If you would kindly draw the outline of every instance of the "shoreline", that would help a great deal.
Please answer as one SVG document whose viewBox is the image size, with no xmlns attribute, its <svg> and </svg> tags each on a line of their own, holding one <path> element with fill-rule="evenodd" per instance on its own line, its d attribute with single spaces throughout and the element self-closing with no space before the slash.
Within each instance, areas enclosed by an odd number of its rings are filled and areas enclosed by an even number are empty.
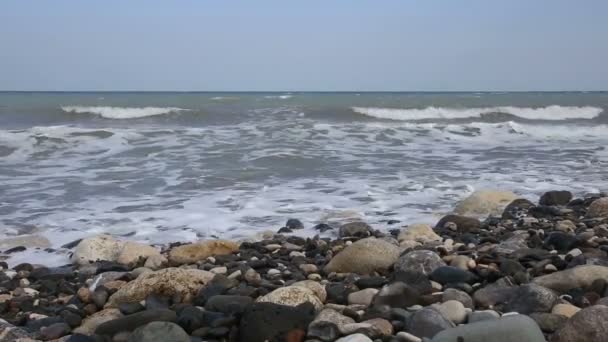
<svg viewBox="0 0 608 342">
<path fill-rule="evenodd" d="M 508 335 L 518 335 L 518 341 L 571 341 L 582 333 L 602 334 L 607 328 L 590 317 L 608 318 L 608 200 L 603 193 L 576 199 L 567 191 L 549 191 L 534 203 L 507 191 L 484 190 L 475 192 L 457 204 L 453 212 L 441 218 L 434 227 L 419 223 L 384 231 L 377 230 L 363 221 L 342 222 L 340 226 L 316 225 L 315 232 L 333 231 L 332 237 L 301 237 L 291 234 L 305 228 L 298 219 L 289 219 L 283 228 L 250 241 L 204 240 L 193 243 L 171 243 L 159 248 L 102 234 L 69 244 L 66 249 L 72 252 L 71 265 L 50 268 L 24 263 L 10 267 L 3 261 L 0 273 L 0 319 L 0 336 L 59 341 L 334 341 L 421 341 L 425 338 L 435 341 L 455 341 L 457 336 L 466 336 L 465 341 L 483 341 L 481 332 L 491 330 L 495 341 L 510 341 Z M 475 217 L 489 217 L 481 221 Z"/>
</svg>

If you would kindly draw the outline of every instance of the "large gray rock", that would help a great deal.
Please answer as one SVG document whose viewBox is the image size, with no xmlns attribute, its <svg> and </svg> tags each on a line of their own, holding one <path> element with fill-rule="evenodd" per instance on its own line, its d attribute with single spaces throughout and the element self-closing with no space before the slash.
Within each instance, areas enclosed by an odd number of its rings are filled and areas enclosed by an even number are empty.
<svg viewBox="0 0 608 342">
<path fill-rule="evenodd" d="M 545 342 L 542 332 L 534 320 L 524 315 L 515 315 L 493 320 L 486 320 L 460 326 L 440 332 L 432 339 L 432 342 L 490 342 Z"/>
<path fill-rule="evenodd" d="M 407 331 L 415 336 L 420 337 L 433 338 L 438 333 L 446 329 L 454 327 L 454 324 L 447 318 L 437 310 L 429 308 L 425 308 L 416 312 L 407 322 Z"/>
<path fill-rule="evenodd" d="M 366 237 L 371 235 L 372 228 L 367 223 L 363 222 L 352 222 L 342 225 L 339 229 L 339 237 L 352 237 L 354 236 L 359 237 Z"/>
<path fill-rule="evenodd" d="M 18 341 L 21 339 L 26 342 L 33 341 L 32 336 L 27 332 L 1 319 L 0 320 L 0 341 L 4 341 L 8 342 L 13 341 Z"/>
<path fill-rule="evenodd" d="M 528 314 L 534 312 L 549 312 L 558 300 L 558 295 L 553 291 L 547 288 L 534 284 L 521 285 L 506 304 L 504 310 L 508 312 L 517 312 L 521 314 Z"/>
<path fill-rule="evenodd" d="M 566 191 L 554 190 L 556 191 L 549 191 L 543 194 L 540 199 L 539 204 L 545 206 L 566 205 L 571 201 L 573 197 L 572 192 Z"/>
<path fill-rule="evenodd" d="M 604 197 L 596 200 L 592 202 L 587 211 L 586 216 L 588 218 L 599 218 L 608 217 L 608 197 Z"/>
<path fill-rule="evenodd" d="M 454 211 L 457 214 L 467 216 L 478 217 L 489 216 L 487 215 L 496 216 L 501 215 L 505 207 L 511 202 L 517 198 L 515 194 L 509 191 L 488 190 L 480 190 L 476 191 L 466 198 L 458 203 Z"/>
<path fill-rule="evenodd" d="M 427 275 L 431 274 L 435 269 L 446 265 L 439 255 L 433 251 L 427 250 L 415 250 L 400 256 L 398 260 L 395 264 L 395 270 L 402 271 L 406 271 L 418 272 Z"/>
<path fill-rule="evenodd" d="M 191 340 L 189 335 L 177 324 L 170 322 L 152 322 L 144 326 L 140 327 L 133 332 L 129 338 L 129 342 L 165 342 L 169 341 L 174 342 L 190 342 Z"/>
<path fill-rule="evenodd" d="M 484 308 L 492 307 L 498 304 L 506 303 L 507 301 L 511 299 L 517 288 L 510 278 L 504 277 L 506 278 L 501 278 L 495 282 L 479 289 L 473 294 L 473 299 L 476 304 L 481 307 Z"/>
<path fill-rule="evenodd" d="M 553 290 L 562 293 L 575 288 L 588 288 L 596 279 L 602 279 L 608 282 L 608 267 L 596 265 L 583 265 L 542 276 L 533 279 L 533 283 Z"/>
<path fill-rule="evenodd" d="M 608 341 L 608 306 L 596 305 L 583 309 L 570 318 L 551 338 L 551 342 L 600 342 Z"/>
<path fill-rule="evenodd" d="M 308 328 L 308 336 L 311 337 L 317 338 L 323 341 L 333 341 L 339 338 L 343 325 L 355 323 L 355 320 L 340 313 L 332 309 L 323 309 L 317 316 L 313 322 L 311 322 Z"/>
<path fill-rule="evenodd" d="M 372 238 L 367 238 L 358 241 L 347 247 L 332 258 L 325 268 L 325 272 L 369 274 L 375 271 L 387 269 L 395 263 L 399 257 L 400 252 L 399 247 L 380 239 Z"/>
<path fill-rule="evenodd" d="M 444 225 L 450 222 L 455 223 L 457 227 L 457 231 L 462 233 L 471 232 L 478 232 L 481 226 L 481 222 L 478 219 L 470 217 L 459 215 L 455 215 L 451 214 L 445 216 L 436 224 L 435 228 L 444 228 Z"/>
</svg>

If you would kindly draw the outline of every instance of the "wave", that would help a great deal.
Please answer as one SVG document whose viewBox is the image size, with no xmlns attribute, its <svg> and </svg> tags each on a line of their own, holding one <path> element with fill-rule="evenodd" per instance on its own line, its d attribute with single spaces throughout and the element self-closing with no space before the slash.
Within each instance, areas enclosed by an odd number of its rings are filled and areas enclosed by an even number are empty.
<svg viewBox="0 0 608 342">
<path fill-rule="evenodd" d="M 127 119 L 140 118 L 179 112 L 189 110 L 175 107 L 122 107 L 100 106 L 62 106 L 61 109 L 66 112 L 71 113 L 86 113 L 99 115 L 105 118 L 112 119 Z"/>
<path fill-rule="evenodd" d="M 209 99 L 216 101 L 221 101 L 238 100 L 239 98 L 240 97 L 226 96 L 228 97 L 220 96 L 216 96 Z"/>
<path fill-rule="evenodd" d="M 272 95 L 270 96 L 266 96 L 263 98 L 270 99 L 288 99 L 293 97 L 293 95 Z"/>
<path fill-rule="evenodd" d="M 602 108 L 589 106 L 580 107 L 551 105 L 552 106 L 534 108 L 528 107 L 522 107 L 506 106 L 500 107 L 466 108 L 430 107 L 419 109 L 414 108 L 410 109 L 383 108 L 371 107 L 352 107 L 352 110 L 357 113 L 378 118 L 403 121 L 434 119 L 455 119 L 478 118 L 488 114 L 499 113 L 512 115 L 523 119 L 534 120 L 556 120 L 579 119 L 592 119 L 598 116 L 603 110 Z"/>
</svg>

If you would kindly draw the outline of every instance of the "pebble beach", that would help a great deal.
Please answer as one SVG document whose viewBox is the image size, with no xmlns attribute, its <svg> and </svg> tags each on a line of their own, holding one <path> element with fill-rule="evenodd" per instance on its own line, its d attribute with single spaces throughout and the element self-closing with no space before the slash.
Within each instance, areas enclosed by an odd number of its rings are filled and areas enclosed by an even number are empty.
<svg viewBox="0 0 608 342">
<path fill-rule="evenodd" d="M 312 228 L 327 237 L 300 237 L 296 233 L 305 227 L 301 218 L 287 218 L 284 227 L 242 240 L 205 239 L 195 242 L 148 245 L 105 234 L 74 241 L 64 247 L 70 251 L 70 264 L 52 268 L 30 263 L 11 264 L 0 262 L 0 341 L 135 342 L 253 341 L 434 342 L 530 341 L 575 342 L 608 341 L 608 197 L 602 193 L 574 196 L 568 191 L 548 191 L 534 202 L 507 191 L 481 190 L 454 205 L 454 209 L 432 226 L 424 222 L 402 225 L 395 221 L 393 230 L 380 230 L 361 220 L 318 224 Z M 38 247 L 15 244 L 25 241 L 13 238 L 1 241 L 4 255 Z"/>
</svg>

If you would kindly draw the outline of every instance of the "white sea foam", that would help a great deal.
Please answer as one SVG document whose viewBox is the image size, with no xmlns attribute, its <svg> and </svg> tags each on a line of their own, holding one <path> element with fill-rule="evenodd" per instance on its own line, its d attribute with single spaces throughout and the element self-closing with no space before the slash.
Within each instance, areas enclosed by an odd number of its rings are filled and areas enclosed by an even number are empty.
<svg viewBox="0 0 608 342">
<path fill-rule="evenodd" d="M 66 112 L 73 113 L 86 113 L 99 115 L 105 118 L 112 119 L 127 119 L 140 118 L 179 112 L 189 110 L 187 109 L 172 107 L 122 107 L 100 106 L 62 106 L 61 109 Z"/>
<path fill-rule="evenodd" d="M 578 119 L 592 119 L 598 116 L 602 112 L 602 108 L 589 106 L 580 107 L 572 106 L 564 106 L 552 105 L 552 106 L 533 108 L 508 106 L 500 107 L 466 108 L 428 107 L 419 109 L 415 108 L 406 109 L 367 107 L 353 107 L 352 109 L 357 113 L 377 118 L 403 121 L 437 119 L 455 119 L 478 118 L 484 115 L 494 113 L 501 113 L 513 115 L 523 119 L 536 120 L 555 120 Z"/>
<path fill-rule="evenodd" d="M 293 97 L 293 95 L 271 95 L 269 96 L 265 96 L 266 99 L 288 99 Z"/>
</svg>

